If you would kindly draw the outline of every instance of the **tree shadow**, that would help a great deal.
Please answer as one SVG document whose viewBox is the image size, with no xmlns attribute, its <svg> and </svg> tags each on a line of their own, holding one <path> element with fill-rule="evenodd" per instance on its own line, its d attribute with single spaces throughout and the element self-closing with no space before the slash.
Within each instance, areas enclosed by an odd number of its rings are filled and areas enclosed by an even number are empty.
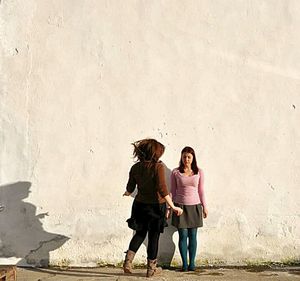
<svg viewBox="0 0 300 281">
<path fill-rule="evenodd" d="M 24 266 L 36 266 L 47 267 L 49 264 L 49 252 L 55 250 L 62 246 L 69 238 L 65 236 L 53 233 L 46 232 L 43 228 L 42 224 L 40 220 L 41 219 L 48 215 L 48 213 L 43 213 L 36 216 L 36 206 L 30 203 L 22 201 L 27 198 L 30 192 L 31 183 L 26 181 L 13 183 L 0 186 L 0 204 L 2 207 L 0 214 L 0 259 L 13 258 L 21 259 L 17 263 L 17 265 Z"/>
</svg>

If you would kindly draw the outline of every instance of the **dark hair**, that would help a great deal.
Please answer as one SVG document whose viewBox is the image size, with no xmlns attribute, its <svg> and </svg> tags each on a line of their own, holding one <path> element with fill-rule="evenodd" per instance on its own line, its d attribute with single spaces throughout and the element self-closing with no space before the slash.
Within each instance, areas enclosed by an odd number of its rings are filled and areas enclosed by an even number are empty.
<svg viewBox="0 0 300 281">
<path fill-rule="evenodd" d="M 193 155 L 193 160 L 191 164 L 191 169 L 192 169 L 194 174 L 198 174 L 199 169 L 197 165 L 197 162 L 195 152 L 193 148 L 187 146 L 182 149 L 181 154 L 179 165 L 179 168 L 178 168 L 181 173 L 184 173 L 184 163 L 182 161 L 182 155 L 185 153 L 189 153 Z"/>
<path fill-rule="evenodd" d="M 146 138 L 148 139 L 143 139 L 135 142 L 131 144 L 134 146 L 133 156 L 139 160 L 139 161 L 143 161 L 158 162 L 159 158 L 163 155 L 165 148 L 165 146 L 156 140 L 154 139 L 150 139 Z"/>
</svg>

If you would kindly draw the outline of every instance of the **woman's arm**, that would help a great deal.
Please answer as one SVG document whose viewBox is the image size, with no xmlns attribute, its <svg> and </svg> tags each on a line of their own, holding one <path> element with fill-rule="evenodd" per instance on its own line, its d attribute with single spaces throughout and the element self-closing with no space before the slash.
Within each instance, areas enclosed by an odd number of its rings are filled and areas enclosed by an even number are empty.
<svg viewBox="0 0 300 281">
<path fill-rule="evenodd" d="M 170 196 L 173 201 L 176 197 L 177 189 L 177 185 L 176 178 L 174 172 L 174 170 L 173 170 L 170 177 L 171 189 Z M 170 212 L 171 207 L 169 205 L 166 212 L 166 218 L 168 219 L 170 217 L 171 211 Z"/>
<path fill-rule="evenodd" d="M 171 195 L 168 195 L 163 198 L 165 199 L 167 203 L 170 207 L 177 215 L 178 216 L 180 216 L 183 212 L 183 210 L 181 208 L 177 207 L 174 205 L 170 196 Z"/>
<path fill-rule="evenodd" d="M 177 184 L 174 171 L 173 170 L 170 177 L 171 189 L 170 195 L 173 200 L 175 200 L 177 191 Z"/>
<path fill-rule="evenodd" d="M 129 196 L 134 190 L 136 186 L 136 181 L 133 175 L 132 167 L 129 173 L 129 177 L 128 182 L 126 187 L 126 191 L 124 192 L 123 196 Z"/>
<path fill-rule="evenodd" d="M 158 191 L 161 195 L 166 201 L 167 203 L 178 216 L 182 214 L 183 210 L 181 208 L 177 207 L 173 204 L 172 200 L 169 194 L 165 180 L 165 175 L 164 168 L 163 164 L 159 164 L 158 167 L 158 174 L 157 172 L 158 178 Z"/>
<path fill-rule="evenodd" d="M 157 180 L 157 190 L 161 197 L 163 198 L 168 195 L 169 195 L 169 193 L 166 182 L 165 175 L 165 170 L 164 166 L 161 162 L 159 163 L 158 163 L 156 167 L 157 169 L 157 174 L 156 172 Z"/>
<path fill-rule="evenodd" d="M 201 203 L 203 207 L 203 216 L 205 219 L 208 215 L 208 210 L 207 210 L 205 197 L 204 190 L 204 175 L 202 170 L 200 168 L 199 170 L 199 174 L 200 176 L 198 186 L 198 191 Z"/>
</svg>

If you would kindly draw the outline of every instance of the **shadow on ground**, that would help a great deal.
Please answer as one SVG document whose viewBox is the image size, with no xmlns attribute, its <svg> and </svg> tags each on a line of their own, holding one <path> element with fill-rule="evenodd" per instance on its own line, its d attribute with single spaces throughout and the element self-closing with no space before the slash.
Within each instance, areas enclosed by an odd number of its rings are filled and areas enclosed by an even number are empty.
<svg viewBox="0 0 300 281">
<path fill-rule="evenodd" d="M 121 268 L 120 267 L 120 272 L 116 272 L 110 273 L 102 271 L 101 272 L 101 268 L 97 271 L 81 269 L 70 268 L 66 269 L 56 268 L 23 268 L 28 271 L 44 273 L 56 275 L 66 276 L 83 277 L 95 277 L 97 278 L 102 277 L 106 278 L 104 277 L 126 276 L 123 272 Z M 137 272 L 131 274 L 127 274 L 127 276 L 135 277 L 145 277 L 145 273 Z"/>
</svg>

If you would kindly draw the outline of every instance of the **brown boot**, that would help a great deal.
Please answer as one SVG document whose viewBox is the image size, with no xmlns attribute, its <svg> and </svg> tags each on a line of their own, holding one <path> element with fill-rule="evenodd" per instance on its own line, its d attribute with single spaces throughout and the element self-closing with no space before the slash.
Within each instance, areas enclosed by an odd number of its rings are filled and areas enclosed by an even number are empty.
<svg viewBox="0 0 300 281">
<path fill-rule="evenodd" d="M 148 259 L 147 268 L 147 272 L 146 277 L 150 277 L 161 274 L 162 270 L 162 268 L 160 267 L 155 266 L 157 265 L 157 259 L 153 260 Z"/>
<path fill-rule="evenodd" d="M 123 265 L 124 273 L 132 273 L 132 262 L 134 258 L 135 254 L 136 253 L 130 250 L 129 249 L 126 253 L 125 259 Z"/>
</svg>

